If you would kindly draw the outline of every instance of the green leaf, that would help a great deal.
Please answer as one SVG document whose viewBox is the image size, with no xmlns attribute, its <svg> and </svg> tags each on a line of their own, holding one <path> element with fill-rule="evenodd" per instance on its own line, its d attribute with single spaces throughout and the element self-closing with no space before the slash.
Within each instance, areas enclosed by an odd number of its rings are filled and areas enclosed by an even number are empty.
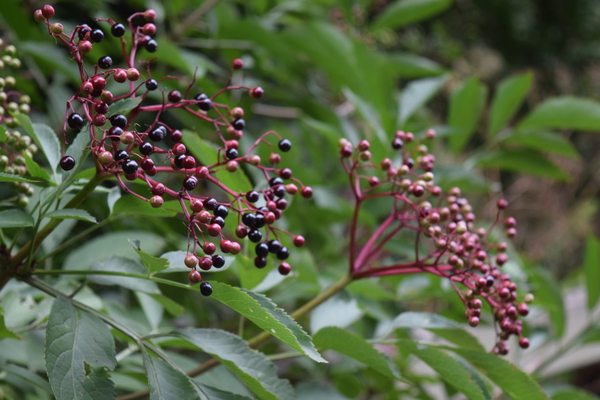
<svg viewBox="0 0 600 400">
<path fill-rule="evenodd" d="M 393 4 L 389 5 L 371 25 L 371 29 L 375 30 L 383 28 L 399 28 L 417 22 L 424 20 L 442 12 L 451 6 L 453 2 L 452 0 L 396 0 Z"/>
<path fill-rule="evenodd" d="M 600 241 L 592 235 L 588 235 L 587 240 L 586 249 L 584 257 L 584 268 L 586 285 L 587 291 L 588 307 L 590 310 L 594 308 L 600 297 Z"/>
<path fill-rule="evenodd" d="M 600 102 L 589 99 L 566 96 L 562 96 L 543 101 L 517 125 L 517 129 L 534 128 L 550 128 L 579 130 L 600 131 Z"/>
<path fill-rule="evenodd" d="M 196 390 L 192 382 L 186 374 L 160 359 L 150 356 L 145 349 L 142 352 L 144 366 L 147 374 L 149 386 L 150 400 L 197 400 L 197 395 Z"/>
<path fill-rule="evenodd" d="M 429 78 L 412 81 L 404 88 L 400 94 L 399 104 L 398 121 L 399 126 L 403 126 L 414 113 L 436 95 L 447 81 L 450 75 L 443 75 L 439 77 Z"/>
<path fill-rule="evenodd" d="M 4 319 L 4 311 L 2 307 L 0 307 L 0 340 L 6 338 L 11 338 L 15 339 L 20 340 L 19 336 L 12 332 L 6 327 Z"/>
<path fill-rule="evenodd" d="M 539 131 L 535 130 L 531 131 L 522 130 L 520 131 L 516 131 L 502 139 L 500 143 L 503 145 L 515 145 L 541 151 L 542 152 L 549 152 L 568 157 L 575 158 L 579 158 L 579 154 L 578 152 L 570 141 L 558 133 L 547 131 Z"/>
<path fill-rule="evenodd" d="M 205 395 L 207 400 L 253 400 L 252 398 L 238 394 L 233 393 L 224 391 L 216 388 L 193 381 L 193 382 L 201 393 Z"/>
<path fill-rule="evenodd" d="M 565 329 L 565 311 L 560 286 L 549 270 L 541 268 L 534 268 L 529 273 L 529 280 L 532 290 L 535 295 L 535 305 L 545 308 L 548 312 L 558 338 L 563 336 Z"/>
<path fill-rule="evenodd" d="M 150 296 L 164 307 L 171 315 L 176 316 L 180 316 L 185 310 L 185 308 L 177 302 L 163 295 L 151 294 Z"/>
<path fill-rule="evenodd" d="M 148 202 L 144 201 L 133 195 L 122 195 L 115 203 L 113 207 L 112 215 L 115 216 L 120 214 L 133 215 L 152 217 L 175 217 L 176 212 L 163 208 L 165 207 L 157 208 L 153 208 Z"/>
<path fill-rule="evenodd" d="M 0 228 L 28 227 L 34 225 L 34 221 L 32 217 L 27 213 L 21 210 L 15 209 L 9 209 L 11 210 L 0 211 Z"/>
<path fill-rule="evenodd" d="M 547 397 L 537 383 L 529 376 L 504 359 L 490 353 L 463 349 L 451 349 L 456 353 L 468 360 L 495 384 L 514 400 L 547 400 Z"/>
<path fill-rule="evenodd" d="M 394 53 L 388 56 L 388 62 L 392 67 L 393 73 L 400 77 L 409 78 L 419 78 L 429 76 L 434 76 L 442 74 L 445 70 L 441 65 L 429 59 L 410 53 Z"/>
<path fill-rule="evenodd" d="M 377 350 L 373 346 L 359 335 L 338 327 L 325 327 L 317 332 L 313 338 L 315 346 L 322 350 L 329 349 L 334 350 L 365 364 L 377 371 L 389 377 L 398 379 L 400 375 L 395 365 L 390 360 Z"/>
<path fill-rule="evenodd" d="M 89 280 L 99 284 L 113 286 L 121 286 L 133 291 L 137 291 L 149 294 L 161 294 L 156 283 L 148 280 L 135 277 L 103 275 L 88 275 Z M 126 258 L 117 256 L 113 256 L 103 262 L 96 262 L 91 266 L 90 270 L 97 271 L 109 271 L 122 273 L 126 273 L 134 275 L 147 275 L 147 270 L 140 264 L 136 261 Z"/>
<path fill-rule="evenodd" d="M 466 80 L 451 94 L 449 105 L 448 125 L 453 129 L 453 133 L 449 136 L 450 148 L 455 152 L 461 151 L 468 142 L 471 136 L 475 131 L 484 108 L 487 94 L 487 88 L 474 77 Z"/>
<path fill-rule="evenodd" d="M 0 143 L 4 143 L 7 139 L 8 137 L 6 128 L 2 125 L 0 125 Z"/>
<path fill-rule="evenodd" d="M 357 321 L 364 315 L 365 311 L 360 308 L 357 300 L 346 291 L 339 293 L 328 299 L 313 310 L 311 314 L 310 323 L 310 328 L 311 332 L 315 333 L 321 329 L 328 326 L 346 327 Z"/>
<path fill-rule="evenodd" d="M 15 117 L 20 123 L 25 130 L 32 138 L 45 155 L 52 170 L 55 171 L 61 158 L 61 147 L 58 138 L 53 130 L 45 124 L 37 123 L 32 124 L 28 116 L 16 113 Z"/>
<path fill-rule="evenodd" d="M 520 75 L 514 75 L 500 82 L 494 95 L 491 106 L 491 113 L 489 125 L 489 133 L 493 136 L 497 134 L 501 129 L 505 127 L 521 106 L 529 91 L 533 80 L 533 74 L 530 72 Z"/>
<path fill-rule="evenodd" d="M 276 307 L 274 303 L 264 295 L 252 292 L 246 289 L 242 289 L 218 282 L 212 283 L 214 291 L 212 297 L 228 306 L 247 318 L 264 330 L 270 333 L 291 347 L 301 352 L 312 359 L 318 362 L 327 362 L 318 352 L 313 345 L 310 337 L 302 328 L 299 324 L 281 309 Z"/>
<path fill-rule="evenodd" d="M 579 388 L 569 386 L 567 387 L 563 387 L 559 389 L 550 391 L 551 399 L 554 400 L 599 400 L 598 396 L 597 396 L 590 392 L 583 390 Z"/>
<path fill-rule="evenodd" d="M 13 374 L 26 381 L 37 386 L 52 395 L 52 389 L 50 385 L 47 381 L 31 370 L 22 367 L 14 364 L 0 364 L 0 370 Z"/>
<path fill-rule="evenodd" d="M 141 250 L 139 241 L 137 240 L 128 239 L 129 243 L 133 246 L 134 249 L 138 254 L 143 265 L 147 268 L 149 276 L 153 275 L 158 272 L 162 271 L 169 268 L 169 260 L 162 258 L 155 257 Z"/>
<path fill-rule="evenodd" d="M 37 181 L 28 179 L 15 175 L 3 173 L 0 173 L 0 182 L 24 182 L 35 183 L 39 181 Z"/>
<path fill-rule="evenodd" d="M 471 158 L 470 162 L 479 167 L 497 168 L 505 170 L 523 173 L 560 180 L 568 180 L 568 174 L 537 151 L 529 150 L 513 150 L 501 149 L 481 152 Z"/>
<path fill-rule="evenodd" d="M 277 378 L 277 369 L 263 354 L 249 348 L 247 342 L 237 336 L 225 331 L 209 329 L 186 329 L 174 331 L 173 335 L 186 340 L 217 359 L 228 368 L 261 399 L 268 400 L 286 400 L 295 398 L 293 389 L 287 380 Z"/>
<path fill-rule="evenodd" d="M 27 173 L 31 176 L 40 178 L 46 181 L 50 181 L 51 178 L 48 172 L 37 164 L 34 160 L 32 160 L 26 152 L 23 155 L 25 159 L 25 165 L 27 169 Z"/>
<path fill-rule="evenodd" d="M 114 340 L 107 326 L 97 316 L 73 307 L 68 300 L 63 297 L 57 297 L 54 302 L 49 316 L 45 340 L 45 352 L 46 366 L 50 383 L 57 400 L 88 399 L 114 399 L 116 395 L 115 386 L 106 374 L 106 370 L 114 370 L 116 364 Z"/>
<path fill-rule="evenodd" d="M 447 340 L 463 348 L 482 351 L 486 351 L 481 344 L 475 337 L 465 330 L 463 326 L 454 321 L 437 314 L 420 312 L 404 312 L 397 316 L 391 323 L 391 329 L 404 328 L 417 328 L 426 329 Z"/>
<path fill-rule="evenodd" d="M 44 217 L 48 218 L 65 219 L 73 219 L 85 221 L 95 223 L 97 223 L 96 219 L 86 211 L 79 209 L 59 209 L 61 210 L 56 210 L 44 215 Z"/>
<path fill-rule="evenodd" d="M 485 396 L 477 384 L 473 381 L 470 373 L 452 357 L 441 350 L 424 345 L 418 344 L 409 340 L 401 340 L 397 343 L 400 347 L 408 349 L 416 356 L 437 372 L 443 380 L 465 395 L 469 400 L 486 400 Z"/>
<path fill-rule="evenodd" d="M 121 99 L 112 103 L 109 107 L 108 115 L 122 114 L 127 116 L 134 108 L 138 107 L 142 100 L 142 97 L 131 98 L 130 97 Z"/>
<path fill-rule="evenodd" d="M 236 259 L 236 263 L 238 267 L 239 277 L 240 275 L 241 286 L 247 289 L 251 289 L 257 286 L 262 282 L 269 272 L 268 268 L 257 269 L 254 265 L 253 259 L 246 256 L 238 256 Z"/>
</svg>

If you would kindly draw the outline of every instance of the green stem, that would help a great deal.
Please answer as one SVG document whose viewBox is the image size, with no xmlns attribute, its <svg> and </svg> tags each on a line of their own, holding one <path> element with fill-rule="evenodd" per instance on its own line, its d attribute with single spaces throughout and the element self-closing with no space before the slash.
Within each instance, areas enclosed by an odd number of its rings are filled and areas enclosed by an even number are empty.
<svg viewBox="0 0 600 400">
<path fill-rule="evenodd" d="M 291 352 L 286 352 L 267 356 L 266 358 L 271 361 L 283 360 L 284 359 L 295 358 L 303 356 L 303 354 L 299 352 L 295 351 L 289 351 Z"/>
</svg>

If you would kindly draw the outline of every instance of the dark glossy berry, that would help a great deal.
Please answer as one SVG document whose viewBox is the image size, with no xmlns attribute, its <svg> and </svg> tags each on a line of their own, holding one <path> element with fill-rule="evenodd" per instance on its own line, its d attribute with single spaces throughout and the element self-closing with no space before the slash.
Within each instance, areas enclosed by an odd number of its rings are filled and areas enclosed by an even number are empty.
<svg viewBox="0 0 600 400">
<path fill-rule="evenodd" d="M 251 242 L 257 243 L 262 239 L 262 235 L 261 231 L 257 229 L 253 229 L 248 233 L 248 237 Z"/>
<path fill-rule="evenodd" d="M 71 156 L 65 156 L 61 158 L 60 164 L 61 168 L 66 171 L 69 171 L 73 169 L 75 165 L 75 159 Z"/>
<path fill-rule="evenodd" d="M 269 252 L 273 253 L 277 253 L 281 250 L 282 246 L 280 242 L 277 240 L 272 240 L 267 243 Z"/>
<path fill-rule="evenodd" d="M 283 185 L 284 183 L 283 179 L 282 179 L 279 177 L 274 177 L 269 180 L 269 186 L 271 187 L 279 185 Z"/>
<path fill-rule="evenodd" d="M 255 252 L 258 257 L 265 257 L 268 255 L 269 251 L 269 246 L 265 243 L 259 243 L 256 245 Z"/>
<path fill-rule="evenodd" d="M 183 186 L 186 190 L 191 191 L 195 189 L 198 183 L 198 179 L 194 176 L 193 175 L 185 178 L 183 182 Z"/>
<path fill-rule="evenodd" d="M 98 63 L 97 63 L 100 68 L 104 69 L 108 69 L 112 67 L 113 61 L 111 57 L 109 56 L 104 56 L 100 58 L 99 57 Z"/>
<path fill-rule="evenodd" d="M 153 160 L 149 158 L 143 158 L 141 162 L 141 167 L 145 172 L 152 171 L 154 167 L 155 169 L 155 164 Z"/>
<path fill-rule="evenodd" d="M 179 130 L 175 130 L 170 133 L 170 140 L 176 143 L 180 142 L 182 139 L 182 132 Z"/>
<path fill-rule="evenodd" d="M 164 126 L 160 125 L 151 130 L 148 134 L 149 139 L 155 142 L 157 142 L 162 141 L 165 137 L 167 133 L 166 129 Z"/>
<path fill-rule="evenodd" d="M 100 42 L 104 39 L 104 35 L 103 31 L 99 29 L 95 29 L 90 33 L 90 37 L 91 41 L 96 43 Z"/>
<path fill-rule="evenodd" d="M 290 254 L 288 249 L 286 248 L 288 247 L 282 247 L 276 254 L 278 259 L 281 260 L 286 260 L 289 256 Z"/>
<path fill-rule="evenodd" d="M 413 168 L 415 161 L 411 158 L 406 158 L 408 159 L 404 160 L 403 164 L 408 166 L 409 168 Z"/>
<path fill-rule="evenodd" d="M 152 53 L 157 51 L 158 47 L 158 43 L 153 39 L 151 39 L 147 41 L 145 45 L 145 48 L 147 51 Z"/>
<path fill-rule="evenodd" d="M 255 214 L 247 213 L 249 214 L 244 214 L 242 217 L 242 223 L 247 226 L 251 228 L 254 228 L 255 226 L 256 216 Z"/>
<path fill-rule="evenodd" d="M 150 143 L 149 142 L 145 142 L 140 145 L 139 149 L 142 154 L 147 156 L 152 154 L 154 150 L 154 146 Z"/>
<path fill-rule="evenodd" d="M 125 26 L 123 24 L 119 23 L 120 24 L 116 24 L 111 27 L 111 34 L 115 37 L 121 37 L 125 34 L 126 30 Z"/>
<path fill-rule="evenodd" d="M 126 116 L 121 114 L 117 114 L 110 117 L 109 116 L 109 120 L 112 126 L 115 126 L 125 130 L 128 121 Z"/>
<path fill-rule="evenodd" d="M 159 85 L 158 86 L 158 82 L 154 79 L 151 79 L 146 82 L 146 87 L 149 91 L 153 91 L 157 89 Z"/>
<path fill-rule="evenodd" d="M 83 118 L 80 114 L 76 113 L 71 113 L 73 114 L 70 114 L 67 120 L 68 126 L 74 129 L 78 129 L 82 127 L 84 123 L 84 119 Z"/>
<path fill-rule="evenodd" d="M 129 154 L 124 150 L 120 150 L 115 153 L 114 158 L 116 161 L 120 161 L 128 158 L 129 156 Z"/>
<path fill-rule="evenodd" d="M 257 228 L 261 228 L 265 225 L 264 216 L 265 215 L 257 213 L 256 215 L 255 213 L 255 220 L 254 224 L 256 227 Z"/>
<path fill-rule="evenodd" d="M 80 40 L 84 40 L 85 36 L 88 32 L 91 32 L 91 28 L 86 24 L 83 24 L 78 31 L 78 36 Z"/>
<path fill-rule="evenodd" d="M 211 222 L 212 224 L 216 224 L 219 225 L 222 229 L 225 225 L 225 220 L 221 217 L 217 216 L 213 216 L 212 220 L 211 218 Z"/>
<path fill-rule="evenodd" d="M 221 217 L 225 219 L 228 215 L 229 211 L 227 207 L 223 205 L 218 205 L 214 211 L 214 215 Z"/>
<path fill-rule="evenodd" d="M 285 186 L 281 185 L 277 186 L 273 189 L 273 192 L 276 197 L 280 198 L 284 197 L 287 192 Z"/>
<path fill-rule="evenodd" d="M 123 129 L 117 126 L 113 126 L 107 130 L 107 135 L 110 136 L 111 140 L 116 142 L 119 141 L 120 141 L 120 137 L 123 133 Z"/>
<path fill-rule="evenodd" d="M 399 150 L 400 149 L 403 147 L 404 143 L 401 138 L 396 137 L 392 142 L 392 145 L 393 149 Z"/>
<path fill-rule="evenodd" d="M 281 139 L 278 145 L 280 150 L 283 152 L 287 152 L 291 149 L 292 145 L 291 141 L 287 139 Z"/>
<path fill-rule="evenodd" d="M 209 198 L 204 201 L 204 206 L 207 210 L 212 211 L 216 210 L 218 205 L 218 203 L 216 199 L 212 198 Z"/>
<path fill-rule="evenodd" d="M 260 196 L 258 192 L 256 191 L 251 191 L 246 194 L 246 198 L 249 202 L 254 203 L 259 200 Z"/>
<path fill-rule="evenodd" d="M 232 125 L 234 129 L 239 131 L 244 129 L 245 127 L 245 120 L 240 118 L 240 119 L 235 120 L 232 124 Z"/>
<path fill-rule="evenodd" d="M 199 109 L 203 111 L 208 111 L 211 109 L 212 105 L 212 101 L 210 99 L 206 99 L 199 103 L 198 105 Z"/>
<path fill-rule="evenodd" d="M 182 95 L 179 91 L 175 90 L 173 90 L 169 92 L 168 96 L 168 100 L 173 103 L 176 103 L 182 100 Z"/>
<path fill-rule="evenodd" d="M 214 255 L 212 256 L 213 266 L 216 268 L 222 268 L 225 264 L 225 259 L 223 256 L 219 255 Z"/>
<path fill-rule="evenodd" d="M 267 264 L 267 259 L 264 257 L 255 257 L 254 261 L 254 265 L 258 268 L 264 268 Z"/>
<path fill-rule="evenodd" d="M 211 285 L 207 282 L 202 282 L 200 285 L 200 290 L 201 294 L 205 296 L 209 296 L 213 293 L 213 289 Z"/>
<path fill-rule="evenodd" d="M 133 160 L 127 160 L 123 165 L 122 167 L 123 171 L 127 174 L 132 175 L 136 173 L 139 167 L 137 162 Z"/>
<path fill-rule="evenodd" d="M 230 160 L 236 159 L 238 156 L 238 150 L 234 148 L 228 148 L 225 154 L 227 159 Z"/>
</svg>

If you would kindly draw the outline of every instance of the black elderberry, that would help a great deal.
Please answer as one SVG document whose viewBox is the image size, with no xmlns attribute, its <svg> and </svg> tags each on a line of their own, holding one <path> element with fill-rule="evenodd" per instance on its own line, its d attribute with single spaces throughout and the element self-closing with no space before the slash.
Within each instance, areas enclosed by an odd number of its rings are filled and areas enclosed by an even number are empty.
<svg viewBox="0 0 600 400">
<path fill-rule="evenodd" d="M 128 121 L 126 116 L 121 114 L 117 114 L 110 117 L 109 116 L 109 120 L 112 126 L 115 126 L 125 130 Z"/>
<path fill-rule="evenodd" d="M 286 190 L 284 186 L 283 185 L 279 185 L 273 189 L 273 193 L 279 198 L 281 198 L 285 196 L 286 192 Z"/>
<path fill-rule="evenodd" d="M 219 255 L 212 255 L 212 259 L 213 265 L 215 268 L 222 268 L 225 264 L 225 259 L 223 256 Z"/>
<path fill-rule="evenodd" d="M 198 183 L 198 179 L 195 176 L 191 175 L 193 176 L 188 176 L 184 179 L 183 183 L 183 187 L 187 190 L 190 191 L 194 190 Z"/>
<path fill-rule="evenodd" d="M 254 265 L 258 268 L 264 268 L 267 264 L 267 259 L 264 257 L 255 257 L 254 261 Z"/>
<path fill-rule="evenodd" d="M 232 124 L 233 128 L 236 130 L 243 130 L 245 127 L 245 123 L 244 119 L 240 119 L 242 118 L 235 120 Z"/>
<path fill-rule="evenodd" d="M 279 177 L 274 177 L 270 179 L 269 182 L 270 187 L 276 186 L 279 185 L 283 185 L 284 183 L 283 179 Z"/>
<path fill-rule="evenodd" d="M 244 214 L 242 217 L 242 223 L 247 226 L 251 228 L 255 228 L 256 216 L 255 214 L 247 213 L 249 214 Z"/>
<path fill-rule="evenodd" d="M 256 191 L 251 191 L 246 194 L 246 198 L 249 202 L 254 203 L 259 200 L 259 193 Z"/>
<path fill-rule="evenodd" d="M 85 39 L 85 35 L 89 32 L 91 32 L 91 28 L 86 24 L 85 25 L 84 23 L 78 31 L 78 36 L 80 40 L 84 40 Z"/>
<path fill-rule="evenodd" d="M 111 27 L 111 34 L 115 37 L 121 37 L 124 35 L 126 30 L 124 25 L 120 23 L 118 24 L 116 24 Z"/>
<path fill-rule="evenodd" d="M 259 243 L 256 245 L 255 252 L 258 257 L 265 257 L 268 255 L 269 251 L 269 246 L 265 243 Z"/>
<path fill-rule="evenodd" d="M 113 61 L 111 57 L 109 56 L 104 56 L 98 59 L 98 66 L 103 69 L 108 69 L 112 67 Z"/>
<path fill-rule="evenodd" d="M 261 228 L 265 225 L 264 216 L 265 215 L 257 213 L 256 215 L 255 213 L 255 220 L 254 224 L 256 227 L 257 228 Z"/>
<path fill-rule="evenodd" d="M 123 160 L 128 158 L 129 156 L 129 154 L 124 150 L 120 150 L 115 153 L 114 158 L 117 161 Z"/>
<path fill-rule="evenodd" d="M 227 207 L 223 205 L 218 205 L 214 211 L 214 215 L 221 217 L 224 219 L 228 216 L 229 211 Z"/>
<path fill-rule="evenodd" d="M 152 154 L 154 150 L 154 146 L 150 143 L 149 142 L 145 142 L 141 144 L 139 149 L 142 154 L 147 156 Z"/>
<path fill-rule="evenodd" d="M 146 82 L 146 87 L 149 91 L 153 91 L 157 89 L 159 85 L 158 86 L 158 82 L 154 79 L 151 79 Z"/>
<path fill-rule="evenodd" d="M 174 161 L 175 166 L 180 169 L 183 168 L 183 161 L 186 157 L 186 155 L 184 154 L 182 155 L 180 155 L 175 158 Z"/>
<path fill-rule="evenodd" d="M 262 234 L 260 230 L 256 229 L 252 229 L 248 234 L 248 237 L 250 241 L 255 243 L 259 242 L 262 238 Z"/>
<path fill-rule="evenodd" d="M 70 114 L 67 120 L 68 126 L 74 129 L 78 129 L 82 127 L 84 123 L 84 119 L 83 118 L 80 114 L 76 113 L 71 113 L 73 114 Z"/>
<path fill-rule="evenodd" d="M 158 43 L 153 39 L 151 39 L 147 41 L 145 45 L 145 48 L 147 51 L 152 53 L 157 51 L 158 47 Z"/>
<path fill-rule="evenodd" d="M 413 167 L 415 162 L 414 161 L 412 158 L 409 158 L 405 160 L 403 164 L 409 166 L 407 167 L 411 168 Z"/>
<path fill-rule="evenodd" d="M 278 253 L 282 248 L 282 247 L 281 243 L 277 240 L 272 240 L 268 242 L 268 248 L 269 252 L 274 253 Z"/>
<path fill-rule="evenodd" d="M 137 172 L 138 168 L 139 167 L 137 162 L 133 160 L 128 160 L 123 164 L 122 168 L 125 173 L 129 175 L 135 174 Z"/>
<path fill-rule="evenodd" d="M 286 260 L 289 256 L 290 254 L 288 249 L 286 248 L 288 247 L 282 247 L 276 254 L 278 259 L 281 260 Z"/>
<path fill-rule="evenodd" d="M 222 229 L 225 225 L 225 221 L 222 217 L 216 216 L 211 219 L 211 223 L 216 224 L 218 224 Z"/>
<path fill-rule="evenodd" d="M 123 130 L 119 127 L 118 126 L 114 126 L 110 128 L 109 128 L 107 132 L 107 133 L 110 137 L 111 140 L 117 142 L 115 141 L 120 141 L 120 135 L 123 134 Z"/>
<path fill-rule="evenodd" d="M 60 161 L 60 165 L 63 170 L 68 171 L 73 169 L 75 165 L 75 159 L 71 156 L 66 155 L 68 156 L 61 157 L 63 158 Z"/>
<path fill-rule="evenodd" d="M 201 294 L 205 296 L 209 296 L 212 294 L 213 290 L 212 286 L 207 282 L 202 282 L 200 285 L 200 290 Z"/>
<path fill-rule="evenodd" d="M 232 160 L 237 158 L 238 156 L 238 150 L 234 148 L 228 148 L 225 154 L 228 160 Z"/>
<path fill-rule="evenodd" d="M 162 141 L 165 137 L 167 133 L 166 129 L 164 126 L 160 125 L 152 129 L 148 134 L 148 136 L 152 141 L 157 142 Z"/>
<path fill-rule="evenodd" d="M 90 38 L 92 42 L 100 43 L 104 38 L 104 34 L 103 31 L 99 29 L 94 29 L 90 34 Z"/>
<path fill-rule="evenodd" d="M 209 198 L 204 201 L 204 206 L 206 210 L 212 211 L 216 209 L 217 209 L 218 203 L 216 199 L 212 198 Z"/>
<path fill-rule="evenodd" d="M 292 145 L 291 141 L 287 139 L 281 139 L 278 145 L 280 150 L 283 152 L 287 152 L 291 149 Z"/>
<path fill-rule="evenodd" d="M 392 145 L 393 149 L 399 150 L 400 149 L 403 147 L 404 143 L 400 138 L 396 138 L 392 141 Z"/>
</svg>

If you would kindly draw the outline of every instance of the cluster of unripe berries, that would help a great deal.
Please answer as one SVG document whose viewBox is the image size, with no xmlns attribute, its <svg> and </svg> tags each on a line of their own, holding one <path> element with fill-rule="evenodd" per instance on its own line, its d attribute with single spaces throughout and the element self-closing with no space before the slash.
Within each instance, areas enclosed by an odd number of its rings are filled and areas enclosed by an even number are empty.
<svg viewBox="0 0 600 400">
<path fill-rule="evenodd" d="M 15 129 L 19 126 L 18 120 L 13 116 L 17 113 L 26 114 L 30 113 L 30 97 L 15 90 L 16 80 L 14 76 L 10 75 L 12 71 L 21 67 L 21 61 L 16 56 L 16 47 L 12 45 L 5 45 L 4 41 L 0 38 L 0 126 L 4 134 L 0 136 L 0 172 L 13 175 L 23 176 L 27 174 L 26 157 L 33 159 L 33 155 L 38 152 L 38 148 L 31 138 Z M 15 198 L 17 206 L 24 207 L 28 204 L 30 196 L 34 195 L 34 188 L 26 182 L 10 182 L 9 184 L 18 193 Z"/>
<path fill-rule="evenodd" d="M 479 326 L 483 302 L 488 302 L 500 331 L 494 353 L 508 354 L 507 338 L 512 335 L 520 336 L 519 345 L 524 348 L 529 347 L 529 340 L 522 336 L 522 323 L 517 317 L 527 315 L 529 311 L 526 303 L 534 299 L 530 293 L 517 302 L 517 285 L 500 269 L 508 261 L 507 250 L 508 246 L 506 242 L 494 243 L 489 239 L 489 230 L 475 225 L 476 217 L 469 202 L 462 196 L 459 188 L 452 188 L 445 195 L 440 187 L 435 185 L 433 171 L 436 159 L 429 151 L 424 142 L 436 137 L 434 130 L 427 130 L 418 141 L 412 133 L 397 131 L 391 143 L 391 149 L 401 152 L 395 164 L 390 158 L 385 158 L 378 164 L 371 162 L 370 143 L 364 140 L 354 146 L 344 138 L 340 142 L 340 155 L 351 182 L 366 182 L 354 187 L 357 208 L 372 198 L 390 197 L 394 199 L 390 215 L 363 246 L 352 249 L 351 272 L 356 279 L 377 276 L 424 272 L 433 273 L 451 280 L 466 308 L 465 315 L 470 326 Z M 414 261 L 395 265 L 381 265 L 390 258 L 382 250 L 386 244 L 399 235 L 402 230 L 415 231 L 417 243 Z M 516 236 L 516 219 L 509 217 L 504 220 L 505 236 L 509 238 Z M 498 220 L 501 211 L 509 206 L 505 200 L 498 200 Z M 421 235 L 430 240 L 418 243 Z M 425 247 L 428 254 L 421 254 L 420 247 Z M 375 169 L 375 173 L 368 175 L 369 168 Z M 465 289 L 459 289 L 455 283 L 461 284 Z"/>
<path fill-rule="evenodd" d="M 217 251 L 217 244 L 222 253 L 238 254 L 241 250 L 241 243 L 228 239 L 223 230 L 232 212 L 237 214 L 235 234 L 239 239 L 248 238 L 248 242 L 257 243 L 255 265 L 260 268 L 265 267 L 268 253 L 273 253 L 279 261 L 279 272 L 285 275 L 292 269 L 286 261 L 290 251 L 280 242 L 279 235 L 293 236 L 293 244 L 300 247 L 305 242 L 301 236 L 294 236 L 273 225 L 288 207 L 288 197 L 299 192 L 304 199 L 312 197 L 312 190 L 293 177 L 290 168 L 278 168 L 281 156 L 268 141 L 268 137 L 276 137 L 278 152 L 285 153 L 291 150 L 293 144 L 272 131 L 261 135 L 245 153 L 241 152 L 239 141 L 246 127 L 243 108 L 232 108 L 214 101 L 226 90 L 246 89 L 252 98 L 261 98 L 264 92 L 259 86 L 253 88 L 229 86 L 210 96 L 203 92 L 187 99 L 191 84 L 185 95 L 176 90 L 167 91 L 161 88 L 159 82 L 150 76 L 144 79 L 134 66 L 135 50 L 142 44 L 149 52 L 156 51 L 156 42 L 151 37 L 157 29 L 152 23 L 156 15 L 153 10 L 133 14 L 128 20 L 134 43 L 127 59 L 128 69 L 115 68 L 110 57 L 101 57 L 94 66 L 95 75 L 89 76 L 82 73 L 82 83 L 78 91 L 69 101 L 65 129 L 81 130 L 90 136 L 90 146 L 99 171 L 115 175 L 122 188 L 129 193 L 148 202 L 154 209 L 163 206 L 166 195 L 179 201 L 187 222 L 188 234 L 188 254 L 184 263 L 191 269 L 189 279 L 191 283 L 201 282 L 201 294 L 210 295 L 213 289 L 208 282 L 203 282 L 199 270 L 220 269 L 226 261 Z M 216 163 L 204 166 L 182 143 L 183 133 L 161 121 L 161 114 L 176 108 L 182 109 L 213 126 L 222 140 Z M 36 19 L 47 23 L 51 34 L 67 46 L 74 59 L 84 71 L 84 55 L 93 44 L 103 39 L 104 31 L 83 25 L 77 26 L 71 36 L 55 30 L 48 20 L 55 14 L 51 6 L 45 6 L 36 13 Z M 268 182 L 270 187 L 261 190 L 239 191 L 220 182 L 215 172 L 223 170 L 235 174 L 241 163 L 260 170 Z M 111 113 L 109 104 L 118 99 L 135 98 L 141 95 L 141 103 L 127 114 Z M 162 172 L 178 173 L 181 177 L 180 185 L 173 190 L 153 177 Z M 121 177 L 131 181 L 142 180 L 148 186 L 149 197 L 131 191 Z M 198 193 L 208 182 L 225 192 L 221 200 Z M 113 79 L 118 83 L 129 83 L 122 94 L 115 95 L 105 89 L 107 79 Z M 126 30 L 124 25 L 105 19 L 111 26 L 112 35 L 121 38 L 124 50 L 127 44 L 122 37 Z M 269 146 L 271 153 L 267 163 L 252 151 L 260 144 Z M 147 94 L 157 90 L 164 91 L 163 104 L 152 104 Z M 144 126 L 135 119 L 143 113 L 155 113 L 154 123 Z M 67 171 L 73 169 L 76 163 L 73 157 L 65 155 L 59 163 Z M 232 72 L 243 67 L 243 63 L 239 58 L 232 62 Z M 147 22 L 134 28 L 132 22 L 142 16 Z M 136 87 L 133 82 L 141 79 L 143 83 Z M 80 103 L 81 109 L 75 109 L 74 103 Z M 214 243 L 208 238 L 216 238 L 219 243 Z"/>
</svg>

